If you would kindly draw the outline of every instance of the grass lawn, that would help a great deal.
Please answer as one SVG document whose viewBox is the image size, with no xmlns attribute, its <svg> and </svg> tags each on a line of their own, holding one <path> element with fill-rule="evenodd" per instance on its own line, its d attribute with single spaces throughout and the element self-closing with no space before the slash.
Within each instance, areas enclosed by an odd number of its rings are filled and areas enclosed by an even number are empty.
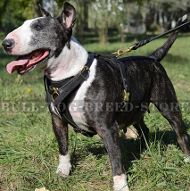
<svg viewBox="0 0 190 191">
<path fill-rule="evenodd" d="M 37 188 L 45 187 L 51 191 L 108 191 L 112 189 L 112 178 L 108 156 L 98 136 L 91 138 L 87 138 L 70 130 L 70 151 L 72 156 L 73 168 L 71 176 L 67 178 L 61 178 L 55 173 L 58 162 L 58 147 L 51 126 L 50 116 L 44 100 L 43 73 L 40 67 L 34 71 L 23 76 L 6 74 L 5 66 L 10 59 L 1 52 L 0 55 L 0 146 L 0 191 L 33 191 Z M 121 138 L 124 165 L 128 173 L 128 180 L 131 191 L 190 191 L 190 164 L 183 163 L 183 154 L 177 145 L 175 136 L 166 120 L 155 110 L 146 116 L 146 123 L 150 129 L 151 143 L 148 149 L 139 153 L 139 141 L 126 141 Z M 164 60 L 163 64 L 175 87 L 179 100 L 182 104 L 183 117 L 187 127 L 190 127 L 190 37 L 180 37 L 176 42 L 167 56 Z M 103 47 L 97 44 L 86 44 L 85 46 L 89 51 L 104 52 L 112 52 L 120 48 L 128 47 L 131 43 L 122 44 L 118 43 L 114 43 Z M 146 55 L 155 49 L 165 41 L 162 39 L 152 43 L 130 54 Z"/>
</svg>

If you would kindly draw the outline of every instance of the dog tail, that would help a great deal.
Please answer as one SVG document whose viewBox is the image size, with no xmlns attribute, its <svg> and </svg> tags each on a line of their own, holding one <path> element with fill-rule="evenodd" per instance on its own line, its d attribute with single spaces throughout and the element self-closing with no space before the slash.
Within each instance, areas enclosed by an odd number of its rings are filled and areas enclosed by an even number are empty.
<svg viewBox="0 0 190 191">
<path fill-rule="evenodd" d="M 159 62 L 165 57 L 171 47 L 175 41 L 177 37 L 177 35 L 179 31 L 176 31 L 171 34 L 170 35 L 167 40 L 162 46 L 157 49 L 152 53 L 148 56 L 154 59 Z M 179 19 L 177 23 L 173 28 L 180 25 L 184 23 L 188 20 L 188 18 L 187 14 L 185 15 L 181 18 Z"/>
</svg>

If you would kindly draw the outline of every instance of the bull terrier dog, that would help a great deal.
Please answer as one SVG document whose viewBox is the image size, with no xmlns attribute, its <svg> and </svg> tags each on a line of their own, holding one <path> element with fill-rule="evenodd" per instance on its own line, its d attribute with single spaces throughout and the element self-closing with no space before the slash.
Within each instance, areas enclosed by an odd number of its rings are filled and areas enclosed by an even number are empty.
<svg viewBox="0 0 190 191">
<path fill-rule="evenodd" d="M 147 140 L 149 131 L 144 122 L 144 115 L 147 111 L 150 103 L 153 103 L 164 117 L 169 121 L 177 136 L 177 140 L 188 162 L 190 156 L 189 141 L 188 135 L 182 121 L 182 117 L 174 88 L 166 72 L 160 63 L 176 39 L 177 32 L 170 35 L 164 45 L 155 50 L 150 56 L 134 56 L 117 59 L 112 56 L 105 56 L 89 53 L 77 41 L 72 35 L 72 29 L 74 25 L 76 16 L 76 10 L 72 5 L 66 2 L 61 13 L 58 17 L 54 17 L 44 9 L 42 7 L 43 17 L 25 21 L 21 26 L 8 34 L 2 43 L 5 50 L 9 55 L 17 56 L 17 59 L 8 64 L 6 68 L 9 74 L 17 71 L 20 75 L 32 70 L 35 66 L 43 61 L 47 64 L 44 71 L 47 100 L 52 119 L 53 128 L 59 147 L 59 164 L 57 169 L 57 173 L 62 176 L 69 176 L 71 169 L 70 157 L 68 149 L 68 123 L 77 131 L 85 135 L 92 136 L 98 134 L 102 140 L 108 153 L 112 169 L 113 179 L 113 187 L 114 191 L 129 191 L 125 171 L 122 165 L 121 154 L 121 150 L 119 144 L 119 128 L 121 126 L 125 134 L 128 126 L 133 125 L 136 129 L 140 137 L 144 136 Z M 124 99 L 123 92 L 128 93 L 128 99 Z M 77 111 L 72 109 L 77 106 L 81 108 Z"/>
</svg>

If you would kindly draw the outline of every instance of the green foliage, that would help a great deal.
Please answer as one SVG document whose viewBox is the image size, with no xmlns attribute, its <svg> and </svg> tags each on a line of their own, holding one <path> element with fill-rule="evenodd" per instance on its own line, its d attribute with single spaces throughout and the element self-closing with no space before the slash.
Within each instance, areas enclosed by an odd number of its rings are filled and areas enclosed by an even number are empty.
<svg viewBox="0 0 190 191">
<path fill-rule="evenodd" d="M 77 10 L 77 19 L 76 28 L 78 36 L 85 38 L 83 34 L 92 29 L 94 34 L 99 34 L 99 38 L 100 42 L 105 43 L 108 41 L 108 34 L 111 29 L 117 30 L 121 38 L 121 41 L 124 42 L 125 36 L 126 31 L 130 32 L 130 26 L 134 27 L 135 24 L 136 28 L 132 29 L 132 34 L 135 31 L 146 31 L 146 29 L 151 32 L 160 31 L 160 29 L 165 30 L 171 22 L 172 20 L 176 20 L 180 17 L 190 9 L 190 0 L 183 0 L 179 1 L 173 0 L 156 0 L 152 1 L 148 0 L 117 0 L 119 1 L 111 0 L 69 0 L 70 3 L 74 4 Z M 6 32 L 10 31 L 20 25 L 25 20 L 36 16 L 40 16 L 40 12 L 37 5 L 45 0 L 1 0 L 0 3 L 0 31 Z M 67 0 L 54 0 L 57 6 L 55 12 L 58 13 L 62 9 L 63 3 Z M 137 29 L 137 25 L 145 28 Z"/>
<path fill-rule="evenodd" d="M 4 31 L 9 31 L 18 26 L 25 20 L 31 18 L 33 18 L 35 14 L 35 0 L 29 0 L 31 1 L 25 0 L 16 0 L 18 1 L 12 0 L 7 0 L 7 3 L 5 7 L 2 2 L 0 5 L 0 10 L 3 9 L 1 15 L 2 13 L 0 20 L 1 18 L 1 27 L 3 30 Z"/>
</svg>

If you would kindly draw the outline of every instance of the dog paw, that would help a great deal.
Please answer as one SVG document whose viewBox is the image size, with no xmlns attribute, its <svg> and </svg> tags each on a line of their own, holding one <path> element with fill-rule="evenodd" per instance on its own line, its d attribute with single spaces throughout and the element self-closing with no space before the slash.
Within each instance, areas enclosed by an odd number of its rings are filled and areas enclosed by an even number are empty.
<svg viewBox="0 0 190 191">
<path fill-rule="evenodd" d="M 65 166 L 61 165 L 63 166 L 59 165 L 56 171 L 57 174 L 63 177 L 67 177 L 70 173 L 71 167 L 71 165 L 67 166 L 63 165 Z"/>
<path fill-rule="evenodd" d="M 129 190 L 128 186 L 124 186 L 126 187 L 122 187 L 121 189 L 114 189 L 114 191 L 129 191 Z"/>
<path fill-rule="evenodd" d="M 135 128 L 132 126 L 131 126 L 127 128 L 127 132 L 125 134 L 126 139 L 130 140 L 128 139 L 134 139 L 135 140 L 139 138 L 138 132 L 137 132 L 136 128 Z"/>
<path fill-rule="evenodd" d="M 66 156 L 60 155 L 59 158 L 59 164 L 56 171 L 57 174 L 63 177 L 67 177 L 70 173 L 71 169 L 72 165 L 71 167 L 70 159 L 69 155 L 64 155 Z"/>
<path fill-rule="evenodd" d="M 190 156 L 186 156 L 188 157 L 184 157 L 184 162 L 186 163 L 190 163 Z"/>
<path fill-rule="evenodd" d="M 114 191 L 129 191 L 129 188 L 127 183 L 126 176 L 125 174 L 120 174 L 122 175 L 116 176 L 113 177 L 114 185 Z"/>
</svg>

